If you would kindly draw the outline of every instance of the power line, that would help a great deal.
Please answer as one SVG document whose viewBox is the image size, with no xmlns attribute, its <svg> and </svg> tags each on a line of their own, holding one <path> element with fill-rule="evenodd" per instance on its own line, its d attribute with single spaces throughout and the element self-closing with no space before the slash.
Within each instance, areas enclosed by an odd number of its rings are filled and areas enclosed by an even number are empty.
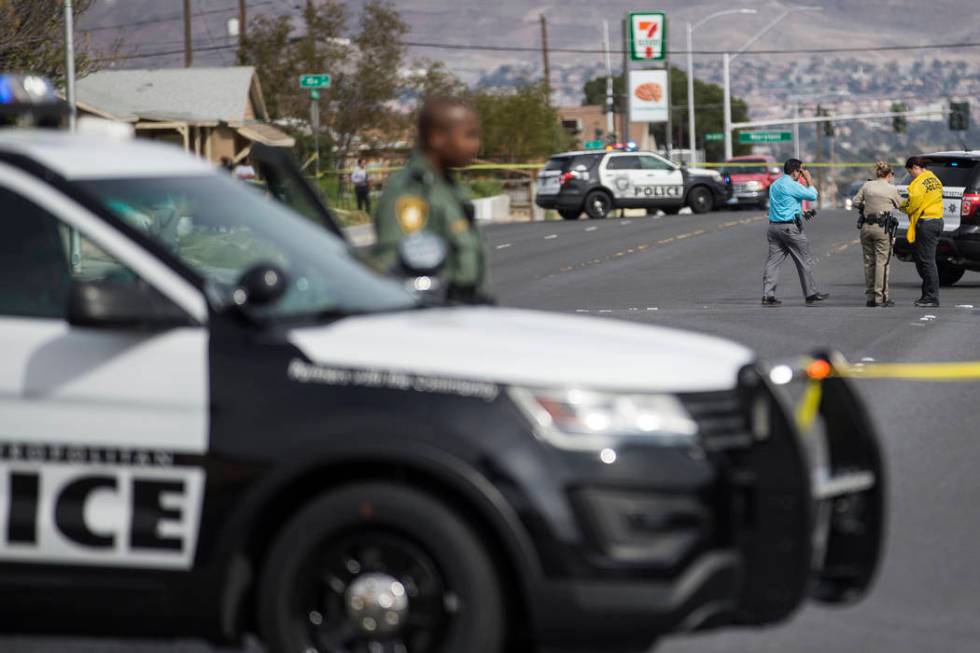
<svg viewBox="0 0 980 653">
<path fill-rule="evenodd" d="M 980 42 L 968 42 L 965 43 L 916 45 L 852 47 L 832 48 L 810 48 L 774 50 L 752 50 L 744 52 L 739 56 L 786 54 L 824 54 L 858 52 L 873 52 L 958 49 L 975 48 L 980 47 Z M 459 50 L 514 52 L 538 52 L 539 48 L 531 47 L 436 43 L 428 42 L 407 41 L 402 44 L 411 47 Z M 577 48 L 560 48 L 552 47 L 548 50 L 553 53 L 574 54 L 605 54 L 603 49 Z M 727 50 L 691 50 L 692 54 L 701 55 L 723 55 Z M 668 53 L 674 55 L 686 55 L 688 50 L 673 50 Z M 614 49 L 610 51 L 615 54 L 629 53 L 621 49 Z"/>
<path fill-rule="evenodd" d="M 81 33 L 90 33 L 100 31 L 117 29 L 169 22 L 174 22 L 182 19 L 182 14 L 177 15 L 136 21 L 111 25 L 105 25 L 81 30 L 77 30 Z M 222 13 L 226 13 L 238 10 L 233 5 L 225 8 L 194 12 L 201 16 L 210 15 Z M 249 7 L 256 7 L 274 4 L 273 0 L 263 0 L 256 2 L 251 2 Z"/>
</svg>

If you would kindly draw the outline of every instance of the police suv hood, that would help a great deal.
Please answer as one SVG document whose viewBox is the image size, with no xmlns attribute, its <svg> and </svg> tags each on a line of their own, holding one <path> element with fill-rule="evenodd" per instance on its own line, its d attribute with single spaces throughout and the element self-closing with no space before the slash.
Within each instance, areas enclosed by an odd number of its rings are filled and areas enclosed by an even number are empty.
<svg viewBox="0 0 980 653">
<path fill-rule="evenodd" d="M 748 349 L 724 340 L 677 330 L 590 317 L 487 307 L 456 307 L 431 309 L 345 318 L 325 326 L 297 328 L 288 333 L 288 340 L 316 365 L 335 368 L 384 370 L 534 387 L 574 387 L 635 392 L 677 392 L 733 389 L 739 369 L 754 358 Z"/>
<path fill-rule="evenodd" d="M 707 169 L 694 167 L 688 167 L 687 170 L 689 175 L 700 176 L 708 176 L 713 177 L 717 174 L 721 174 L 716 171 Z"/>
</svg>

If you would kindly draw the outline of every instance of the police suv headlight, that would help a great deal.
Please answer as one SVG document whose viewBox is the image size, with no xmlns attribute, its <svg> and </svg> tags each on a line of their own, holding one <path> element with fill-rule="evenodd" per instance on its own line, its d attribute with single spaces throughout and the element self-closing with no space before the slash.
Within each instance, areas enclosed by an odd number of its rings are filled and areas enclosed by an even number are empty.
<svg viewBox="0 0 980 653">
<path fill-rule="evenodd" d="M 665 446 L 689 446 L 695 444 L 698 431 L 697 424 L 675 396 L 659 394 L 616 394 L 576 389 L 545 389 L 511 387 L 508 393 L 533 424 L 537 435 L 554 446 L 566 449 L 587 450 L 598 450 L 623 444 L 628 441 Z"/>
</svg>

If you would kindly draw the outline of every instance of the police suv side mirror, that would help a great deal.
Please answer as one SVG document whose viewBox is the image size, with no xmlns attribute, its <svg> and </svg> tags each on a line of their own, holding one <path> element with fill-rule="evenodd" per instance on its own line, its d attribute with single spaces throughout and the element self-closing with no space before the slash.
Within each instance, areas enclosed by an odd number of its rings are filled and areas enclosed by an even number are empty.
<svg viewBox="0 0 980 653">
<path fill-rule="evenodd" d="M 266 263 L 259 263 L 246 270 L 241 276 L 232 294 L 233 303 L 240 307 L 255 307 L 264 306 L 274 303 L 284 295 L 288 288 L 288 278 L 285 272 L 278 266 Z"/>
<path fill-rule="evenodd" d="M 77 281 L 72 284 L 69 295 L 68 321 L 71 325 L 84 327 L 162 329 L 188 325 L 193 322 L 181 309 L 155 289 L 141 281 L 123 282 L 102 280 L 98 281 Z"/>
</svg>

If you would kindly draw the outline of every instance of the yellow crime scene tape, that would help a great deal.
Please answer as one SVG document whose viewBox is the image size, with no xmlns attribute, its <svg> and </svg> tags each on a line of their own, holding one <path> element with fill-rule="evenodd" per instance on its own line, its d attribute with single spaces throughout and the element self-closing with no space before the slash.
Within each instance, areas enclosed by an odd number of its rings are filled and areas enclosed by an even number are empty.
<svg viewBox="0 0 980 653">
<path fill-rule="evenodd" d="M 519 171 L 538 170 L 544 168 L 546 162 L 533 162 L 531 163 L 479 163 L 456 169 L 461 172 L 480 171 Z M 806 162 L 804 167 L 813 168 L 872 168 L 876 162 Z M 721 168 L 758 167 L 761 163 L 733 162 L 698 162 L 695 167 L 710 168 Z M 319 177 L 351 174 L 354 169 L 335 169 L 320 171 Z M 403 166 L 370 167 L 369 172 L 378 173 L 386 173 L 400 170 Z M 304 170 L 315 159 L 315 154 L 311 156 L 303 166 Z M 901 169 L 902 162 L 893 164 Z"/>
<path fill-rule="evenodd" d="M 803 370 L 807 380 L 807 386 L 797 406 L 796 419 L 799 426 L 804 433 L 810 431 L 818 415 L 822 394 L 823 381 L 832 377 L 855 379 L 884 379 L 931 382 L 957 382 L 980 381 L 980 361 L 949 362 L 939 363 L 872 363 L 852 364 L 842 360 L 834 364 L 822 359 L 812 359 L 804 362 Z"/>
</svg>

